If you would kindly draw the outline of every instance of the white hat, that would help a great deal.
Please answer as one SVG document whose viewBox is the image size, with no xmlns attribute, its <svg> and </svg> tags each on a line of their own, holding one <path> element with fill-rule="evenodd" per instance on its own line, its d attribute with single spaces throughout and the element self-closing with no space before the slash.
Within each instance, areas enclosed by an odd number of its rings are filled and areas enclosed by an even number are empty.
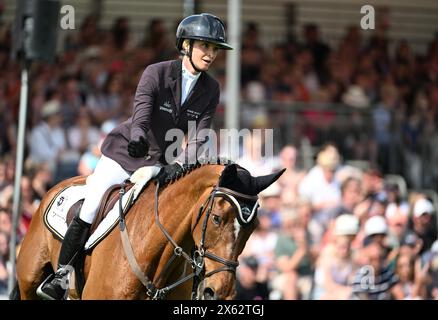
<svg viewBox="0 0 438 320">
<path fill-rule="evenodd" d="M 350 214 L 342 214 L 336 218 L 334 228 L 334 235 L 340 236 L 347 235 L 355 235 L 358 233 L 359 227 L 359 222 L 358 218 Z"/>
<path fill-rule="evenodd" d="M 42 110 L 42 117 L 45 118 L 46 118 L 59 113 L 60 111 L 60 102 L 56 100 L 50 100 L 43 105 Z"/>
<path fill-rule="evenodd" d="M 438 240 L 435 240 L 432 245 L 430 251 L 433 253 L 438 253 Z"/>
<path fill-rule="evenodd" d="M 317 164 L 322 167 L 325 168 L 332 170 L 336 169 L 340 162 L 340 156 L 338 150 L 334 147 L 330 146 L 323 150 L 318 153 L 317 160 Z"/>
<path fill-rule="evenodd" d="M 252 103 L 258 103 L 262 102 L 266 100 L 266 93 L 265 86 L 261 83 L 257 81 L 251 81 L 246 85 L 247 97 L 248 101 Z"/>
<path fill-rule="evenodd" d="M 280 185 L 276 182 L 274 182 L 274 183 L 260 193 L 260 196 L 263 197 L 277 197 L 281 195 L 281 189 Z"/>
<path fill-rule="evenodd" d="M 343 95 L 342 97 L 342 101 L 346 104 L 353 107 L 358 108 L 365 108 L 370 106 L 370 102 L 368 97 L 367 97 L 363 88 L 357 85 L 351 85 Z"/>
<path fill-rule="evenodd" d="M 416 200 L 414 207 L 414 215 L 415 217 L 419 217 L 425 213 L 431 214 L 434 212 L 434 208 L 431 202 L 428 200 L 424 198 L 423 198 Z"/>
<path fill-rule="evenodd" d="M 380 216 L 373 216 L 367 220 L 364 227 L 365 236 L 369 236 L 377 234 L 386 234 L 388 230 L 387 222 L 386 221 L 384 217 Z"/>
</svg>

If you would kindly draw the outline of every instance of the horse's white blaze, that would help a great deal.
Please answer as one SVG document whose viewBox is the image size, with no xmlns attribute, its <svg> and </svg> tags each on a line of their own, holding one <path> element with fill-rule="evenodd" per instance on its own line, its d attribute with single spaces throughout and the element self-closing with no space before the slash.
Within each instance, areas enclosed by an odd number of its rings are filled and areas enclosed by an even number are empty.
<svg viewBox="0 0 438 320">
<path fill-rule="evenodd" d="M 241 226 L 237 218 L 235 218 L 234 221 L 234 230 L 235 240 L 237 240 L 240 230 Z"/>
</svg>

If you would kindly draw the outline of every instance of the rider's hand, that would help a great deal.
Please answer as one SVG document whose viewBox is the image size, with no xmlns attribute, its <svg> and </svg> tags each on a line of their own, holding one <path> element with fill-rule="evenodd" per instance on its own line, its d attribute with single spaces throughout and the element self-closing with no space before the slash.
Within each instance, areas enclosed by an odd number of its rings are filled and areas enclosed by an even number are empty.
<svg viewBox="0 0 438 320">
<path fill-rule="evenodd" d="M 139 141 L 132 140 L 129 142 L 128 147 L 128 152 L 131 157 L 138 158 L 144 157 L 148 154 L 149 148 L 149 146 L 144 137 L 140 137 Z"/>
<path fill-rule="evenodd" d="M 174 163 L 164 166 L 159 173 L 156 178 L 159 182 L 161 186 L 162 185 L 167 181 L 173 179 L 182 168 L 181 164 L 175 163 Z"/>
</svg>

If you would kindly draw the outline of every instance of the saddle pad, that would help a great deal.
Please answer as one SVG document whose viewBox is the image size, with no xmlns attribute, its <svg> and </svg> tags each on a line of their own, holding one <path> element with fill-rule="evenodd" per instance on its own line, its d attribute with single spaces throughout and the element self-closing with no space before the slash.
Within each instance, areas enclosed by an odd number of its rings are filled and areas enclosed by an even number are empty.
<svg viewBox="0 0 438 320">
<path fill-rule="evenodd" d="M 86 190 L 86 184 L 81 185 L 75 185 L 62 189 L 53 199 L 47 208 L 43 215 L 45 224 L 52 233 L 62 240 L 63 240 L 68 227 L 66 221 L 68 212 L 71 206 L 76 203 L 76 202 L 85 198 Z M 119 218 L 119 200 L 118 200 L 102 222 L 97 227 L 84 246 L 85 250 L 90 250 L 94 247 L 117 225 Z M 127 206 L 132 200 L 132 194 L 135 188 L 131 188 L 123 197 L 122 204 L 125 211 Z"/>
</svg>

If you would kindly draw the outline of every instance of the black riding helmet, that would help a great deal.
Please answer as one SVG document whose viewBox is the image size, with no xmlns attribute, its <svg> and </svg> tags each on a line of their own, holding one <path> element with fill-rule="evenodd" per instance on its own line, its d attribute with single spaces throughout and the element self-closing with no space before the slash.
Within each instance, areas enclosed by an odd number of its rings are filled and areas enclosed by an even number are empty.
<svg viewBox="0 0 438 320">
<path fill-rule="evenodd" d="M 230 50 L 234 49 L 230 45 L 226 43 L 226 37 L 224 24 L 219 18 L 213 15 L 205 13 L 192 15 L 182 20 L 177 29 L 176 34 L 176 46 L 179 51 L 183 50 L 182 46 L 184 39 L 199 40 L 215 44 L 222 49 Z"/>
</svg>

